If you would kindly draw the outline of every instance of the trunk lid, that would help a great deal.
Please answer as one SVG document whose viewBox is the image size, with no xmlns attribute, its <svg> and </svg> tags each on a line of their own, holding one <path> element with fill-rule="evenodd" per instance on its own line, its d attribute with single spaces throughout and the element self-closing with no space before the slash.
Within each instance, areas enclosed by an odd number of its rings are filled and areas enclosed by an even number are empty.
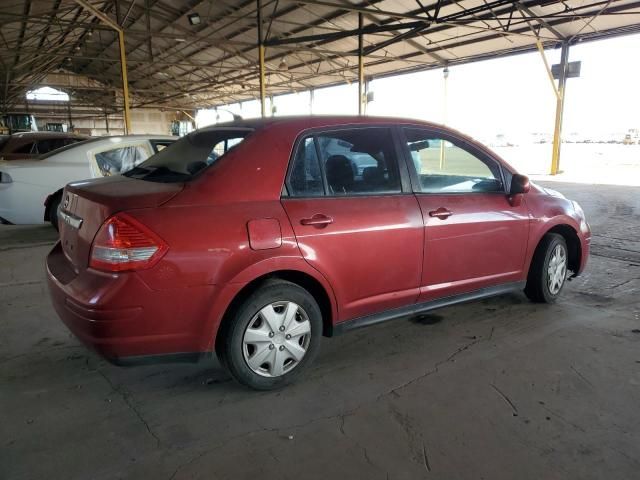
<svg viewBox="0 0 640 480">
<path fill-rule="evenodd" d="M 59 222 L 60 238 L 64 254 L 73 265 L 76 271 L 87 268 L 92 242 L 99 229 L 106 219 L 117 212 L 134 209 L 158 207 L 171 199 L 185 187 L 183 183 L 162 183 L 139 180 L 123 176 L 116 176 L 99 179 L 72 183 L 66 186 L 61 199 Z"/>
</svg>

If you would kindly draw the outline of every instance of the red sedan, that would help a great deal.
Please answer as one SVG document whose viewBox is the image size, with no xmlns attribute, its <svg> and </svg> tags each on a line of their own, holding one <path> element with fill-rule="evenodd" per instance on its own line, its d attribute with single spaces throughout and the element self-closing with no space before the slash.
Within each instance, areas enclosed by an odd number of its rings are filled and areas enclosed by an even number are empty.
<svg viewBox="0 0 640 480">
<path fill-rule="evenodd" d="M 77 337 L 117 365 L 160 359 L 196 359 L 215 353 L 238 381 L 256 389 L 270 389 L 286 384 L 308 366 L 317 354 L 321 337 L 448 305 L 522 289 L 535 302 L 555 302 L 567 278 L 583 271 L 589 252 L 590 230 L 580 205 L 555 192 L 534 185 L 484 146 L 449 128 L 417 121 L 366 117 L 300 117 L 236 122 L 193 132 L 124 175 L 67 185 L 59 212 L 61 238 L 47 258 L 48 282 L 56 312 Z"/>
</svg>

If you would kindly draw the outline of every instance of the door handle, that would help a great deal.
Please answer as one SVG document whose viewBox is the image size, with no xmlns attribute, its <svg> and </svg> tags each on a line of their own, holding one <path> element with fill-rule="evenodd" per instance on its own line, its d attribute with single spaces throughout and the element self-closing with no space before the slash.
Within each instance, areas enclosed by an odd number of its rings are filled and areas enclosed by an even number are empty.
<svg viewBox="0 0 640 480">
<path fill-rule="evenodd" d="M 309 218 L 304 218 L 300 220 L 300 224 L 307 226 L 324 227 L 330 224 L 334 221 L 332 217 L 321 214 L 317 214 Z"/>
<path fill-rule="evenodd" d="M 441 207 L 436 210 L 432 211 L 429 212 L 429 216 L 432 217 L 436 217 L 442 220 L 444 220 L 448 218 L 448 217 L 452 215 L 452 212 L 447 209 L 443 207 Z"/>
</svg>

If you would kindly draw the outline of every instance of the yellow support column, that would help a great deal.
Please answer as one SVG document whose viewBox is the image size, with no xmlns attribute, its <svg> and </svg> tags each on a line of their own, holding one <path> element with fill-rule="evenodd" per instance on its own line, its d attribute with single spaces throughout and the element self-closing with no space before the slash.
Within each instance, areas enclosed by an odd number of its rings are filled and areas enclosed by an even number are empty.
<svg viewBox="0 0 640 480">
<path fill-rule="evenodd" d="M 569 43 L 565 41 L 562 45 L 561 55 L 560 70 L 557 94 L 556 103 L 556 109 L 554 129 L 553 147 L 551 169 L 550 174 L 555 175 L 559 173 L 561 138 L 566 81 L 569 49 Z"/>
<path fill-rule="evenodd" d="M 260 95 L 261 115 L 263 119 L 266 115 L 266 103 L 265 105 L 266 97 L 265 60 L 265 49 L 262 31 L 262 4 L 261 0 L 256 0 L 257 12 L 257 24 L 258 42 L 259 64 L 259 83 Z"/>
<path fill-rule="evenodd" d="M 265 67 L 265 47 L 261 44 L 259 47 L 259 64 L 260 86 L 260 96 L 261 114 L 262 118 L 266 116 L 266 102 Z"/>
<path fill-rule="evenodd" d="M 121 26 L 115 22 L 103 12 L 102 12 L 84 0 L 75 0 L 76 3 L 92 13 L 95 16 L 115 30 L 118 35 L 119 47 L 120 51 L 121 71 L 123 91 L 125 133 L 128 134 L 131 129 L 131 121 L 128 84 L 125 46 L 124 35 L 124 31 Z"/>
<path fill-rule="evenodd" d="M 363 116 L 366 99 L 364 98 L 365 94 L 364 86 L 365 82 L 364 75 L 364 63 L 363 40 L 363 35 L 362 31 L 363 25 L 363 17 L 362 13 L 359 13 L 358 16 L 359 34 L 358 32 L 358 114 Z"/>
<path fill-rule="evenodd" d="M 125 130 L 125 134 L 129 134 L 131 130 L 131 121 L 129 97 L 127 70 L 125 46 L 124 33 L 121 29 L 118 32 L 120 54 L 121 66 L 121 72 L 123 88 L 124 116 Z"/>
<path fill-rule="evenodd" d="M 447 93 L 447 88 L 449 72 L 448 65 L 445 65 L 443 72 L 443 80 L 444 78 L 443 89 L 444 93 L 443 98 L 443 125 L 447 124 L 447 106 L 448 98 Z M 442 172 L 445 166 L 445 144 L 443 138 L 440 141 L 440 155 L 439 168 Z"/>
</svg>

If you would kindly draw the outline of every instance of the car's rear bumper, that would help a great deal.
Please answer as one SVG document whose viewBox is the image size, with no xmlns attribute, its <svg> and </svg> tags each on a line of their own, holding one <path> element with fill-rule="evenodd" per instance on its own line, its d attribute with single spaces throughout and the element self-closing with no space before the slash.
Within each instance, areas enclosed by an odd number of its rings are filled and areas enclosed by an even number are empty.
<svg viewBox="0 0 640 480">
<path fill-rule="evenodd" d="M 210 302 L 215 293 L 215 286 L 179 287 L 169 290 L 157 291 L 148 287 L 136 273 L 111 274 L 89 269 L 76 272 L 58 242 L 47 258 L 47 273 L 49 290 L 54 308 L 69 330 L 85 344 L 116 364 L 146 363 L 151 359 L 198 359 L 211 343 L 206 330 Z"/>
</svg>

